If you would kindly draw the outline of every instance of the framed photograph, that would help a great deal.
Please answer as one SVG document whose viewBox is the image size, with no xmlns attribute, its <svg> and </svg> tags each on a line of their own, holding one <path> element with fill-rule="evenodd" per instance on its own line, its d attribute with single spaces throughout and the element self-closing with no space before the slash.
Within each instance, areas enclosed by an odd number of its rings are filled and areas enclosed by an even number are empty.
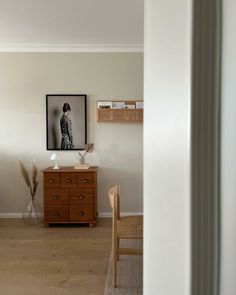
<svg viewBox="0 0 236 295">
<path fill-rule="evenodd" d="M 83 94 L 46 94 L 46 122 L 47 144 L 47 150 L 82 150 L 87 142 L 87 106 L 86 101 L 87 97 Z"/>
</svg>

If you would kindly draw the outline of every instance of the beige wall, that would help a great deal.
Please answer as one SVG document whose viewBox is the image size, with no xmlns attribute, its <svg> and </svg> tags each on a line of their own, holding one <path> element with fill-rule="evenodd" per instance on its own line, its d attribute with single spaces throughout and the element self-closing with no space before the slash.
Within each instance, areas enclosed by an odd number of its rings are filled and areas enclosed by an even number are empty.
<svg viewBox="0 0 236 295">
<path fill-rule="evenodd" d="M 0 139 L 0 213 L 22 213 L 29 199 L 29 194 L 18 167 L 18 157 L 21 157 L 25 164 L 30 166 L 33 159 L 36 159 L 39 169 L 43 169 L 52 164 L 49 158 L 52 152 L 46 150 L 46 102 L 45 95 L 49 93 L 66 94 L 88 94 L 88 141 L 95 143 L 95 151 L 87 156 L 87 160 L 91 164 L 99 166 L 98 181 L 98 206 L 99 212 L 109 212 L 110 210 L 106 195 L 107 188 L 118 179 L 121 183 L 122 205 L 122 211 L 131 212 L 142 212 L 142 206 L 142 124 L 96 123 L 96 99 L 143 99 L 143 58 L 142 53 L 0 53 L 0 116 L 1 120 Z M 76 160 L 77 151 L 60 152 L 61 160 L 59 164 L 64 165 L 73 165 Z M 39 211 L 42 211 L 42 174 L 39 178 L 40 183 L 37 197 Z"/>
</svg>

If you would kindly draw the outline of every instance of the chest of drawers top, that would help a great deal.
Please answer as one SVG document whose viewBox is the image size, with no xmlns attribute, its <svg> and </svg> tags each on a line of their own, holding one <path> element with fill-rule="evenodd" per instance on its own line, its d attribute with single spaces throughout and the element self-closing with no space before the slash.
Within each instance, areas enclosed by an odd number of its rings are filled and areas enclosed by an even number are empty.
<svg viewBox="0 0 236 295">
<path fill-rule="evenodd" d="M 79 172 L 96 172 L 98 168 L 97 166 L 91 166 L 87 169 L 76 169 L 72 166 L 64 166 L 60 167 L 60 169 L 54 169 L 51 167 L 45 168 L 47 169 L 42 170 L 42 172 L 52 172 L 56 173 L 67 172 L 76 172 L 74 173 Z"/>
</svg>

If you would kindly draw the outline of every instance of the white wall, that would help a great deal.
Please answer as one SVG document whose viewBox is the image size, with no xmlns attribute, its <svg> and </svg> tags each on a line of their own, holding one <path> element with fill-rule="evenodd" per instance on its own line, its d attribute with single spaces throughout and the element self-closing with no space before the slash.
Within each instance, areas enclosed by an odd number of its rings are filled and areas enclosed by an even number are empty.
<svg viewBox="0 0 236 295">
<path fill-rule="evenodd" d="M 145 235 L 144 250 L 144 295 L 185 295 L 190 294 L 190 89 L 191 31 L 191 0 L 146 0 L 145 9 L 145 34 L 144 81 L 145 119 L 144 128 L 144 214 L 145 218 L 144 231 Z"/>
<path fill-rule="evenodd" d="M 236 282 L 235 278 L 236 268 L 236 57 L 236 37 L 235 33 L 236 21 L 236 2 L 233 0 L 223 0 L 223 19 L 222 74 L 222 100 L 221 104 L 222 108 L 221 117 L 222 115 L 221 124 L 221 270 L 220 293 L 222 295 L 236 295 Z"/>
<path fill-rule="evenodd" d="M 46 94 L 54 94 L 79 93 L 88 95 L 88 141 L 94 143 L 95 151 L 87 156 L 88 163 L 99 166 L 98 179 L 98 212 L 110 212 L 110 207 L 107 198 L 107 188 L 117 180 L 121 181 L 122 211 L 131 212 L 142 212 L 142 141 L 142 124 L 96 123 L 96 100 L 101 99 L 143 99 L 143 54 L 137 53 L 0 53 L 0 116 L 1 120 L 0 135 L 0 213 L 20 213 L 24 211 L 29 195 L 27 188 L 19 171 L 18 160 L 19 155 L 29 167 L 35 157 L 40 170 L 52 165 L 49 159 L 52 152 L 46 150 Z M 66 152 L 60 152 L 61 160 L 59 164 L 64 165 L 75 165 L 77 152 L 73 151 Z M 42 176 L 40 172 L 40 183 L 37 197 L 39 209 L 41 211 L 42 197 Z"/>
</svg>

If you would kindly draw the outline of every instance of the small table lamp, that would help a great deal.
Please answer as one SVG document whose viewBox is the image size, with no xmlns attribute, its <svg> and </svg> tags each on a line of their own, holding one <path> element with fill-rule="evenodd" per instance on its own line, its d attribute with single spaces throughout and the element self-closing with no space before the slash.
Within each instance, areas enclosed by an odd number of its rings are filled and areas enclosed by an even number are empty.
<svg viewBox="0 0 236 295">
<path fill-rule="evenodd" d="M 55 161 L 55 167 L 54 165 L 53 169 L 60 169 L 58 165 L 58 161 L 60 157 L 59 156 L 59 155 L 55 153 L 51 155 L 50 159 L 54 161 Z"/>
</svg>

